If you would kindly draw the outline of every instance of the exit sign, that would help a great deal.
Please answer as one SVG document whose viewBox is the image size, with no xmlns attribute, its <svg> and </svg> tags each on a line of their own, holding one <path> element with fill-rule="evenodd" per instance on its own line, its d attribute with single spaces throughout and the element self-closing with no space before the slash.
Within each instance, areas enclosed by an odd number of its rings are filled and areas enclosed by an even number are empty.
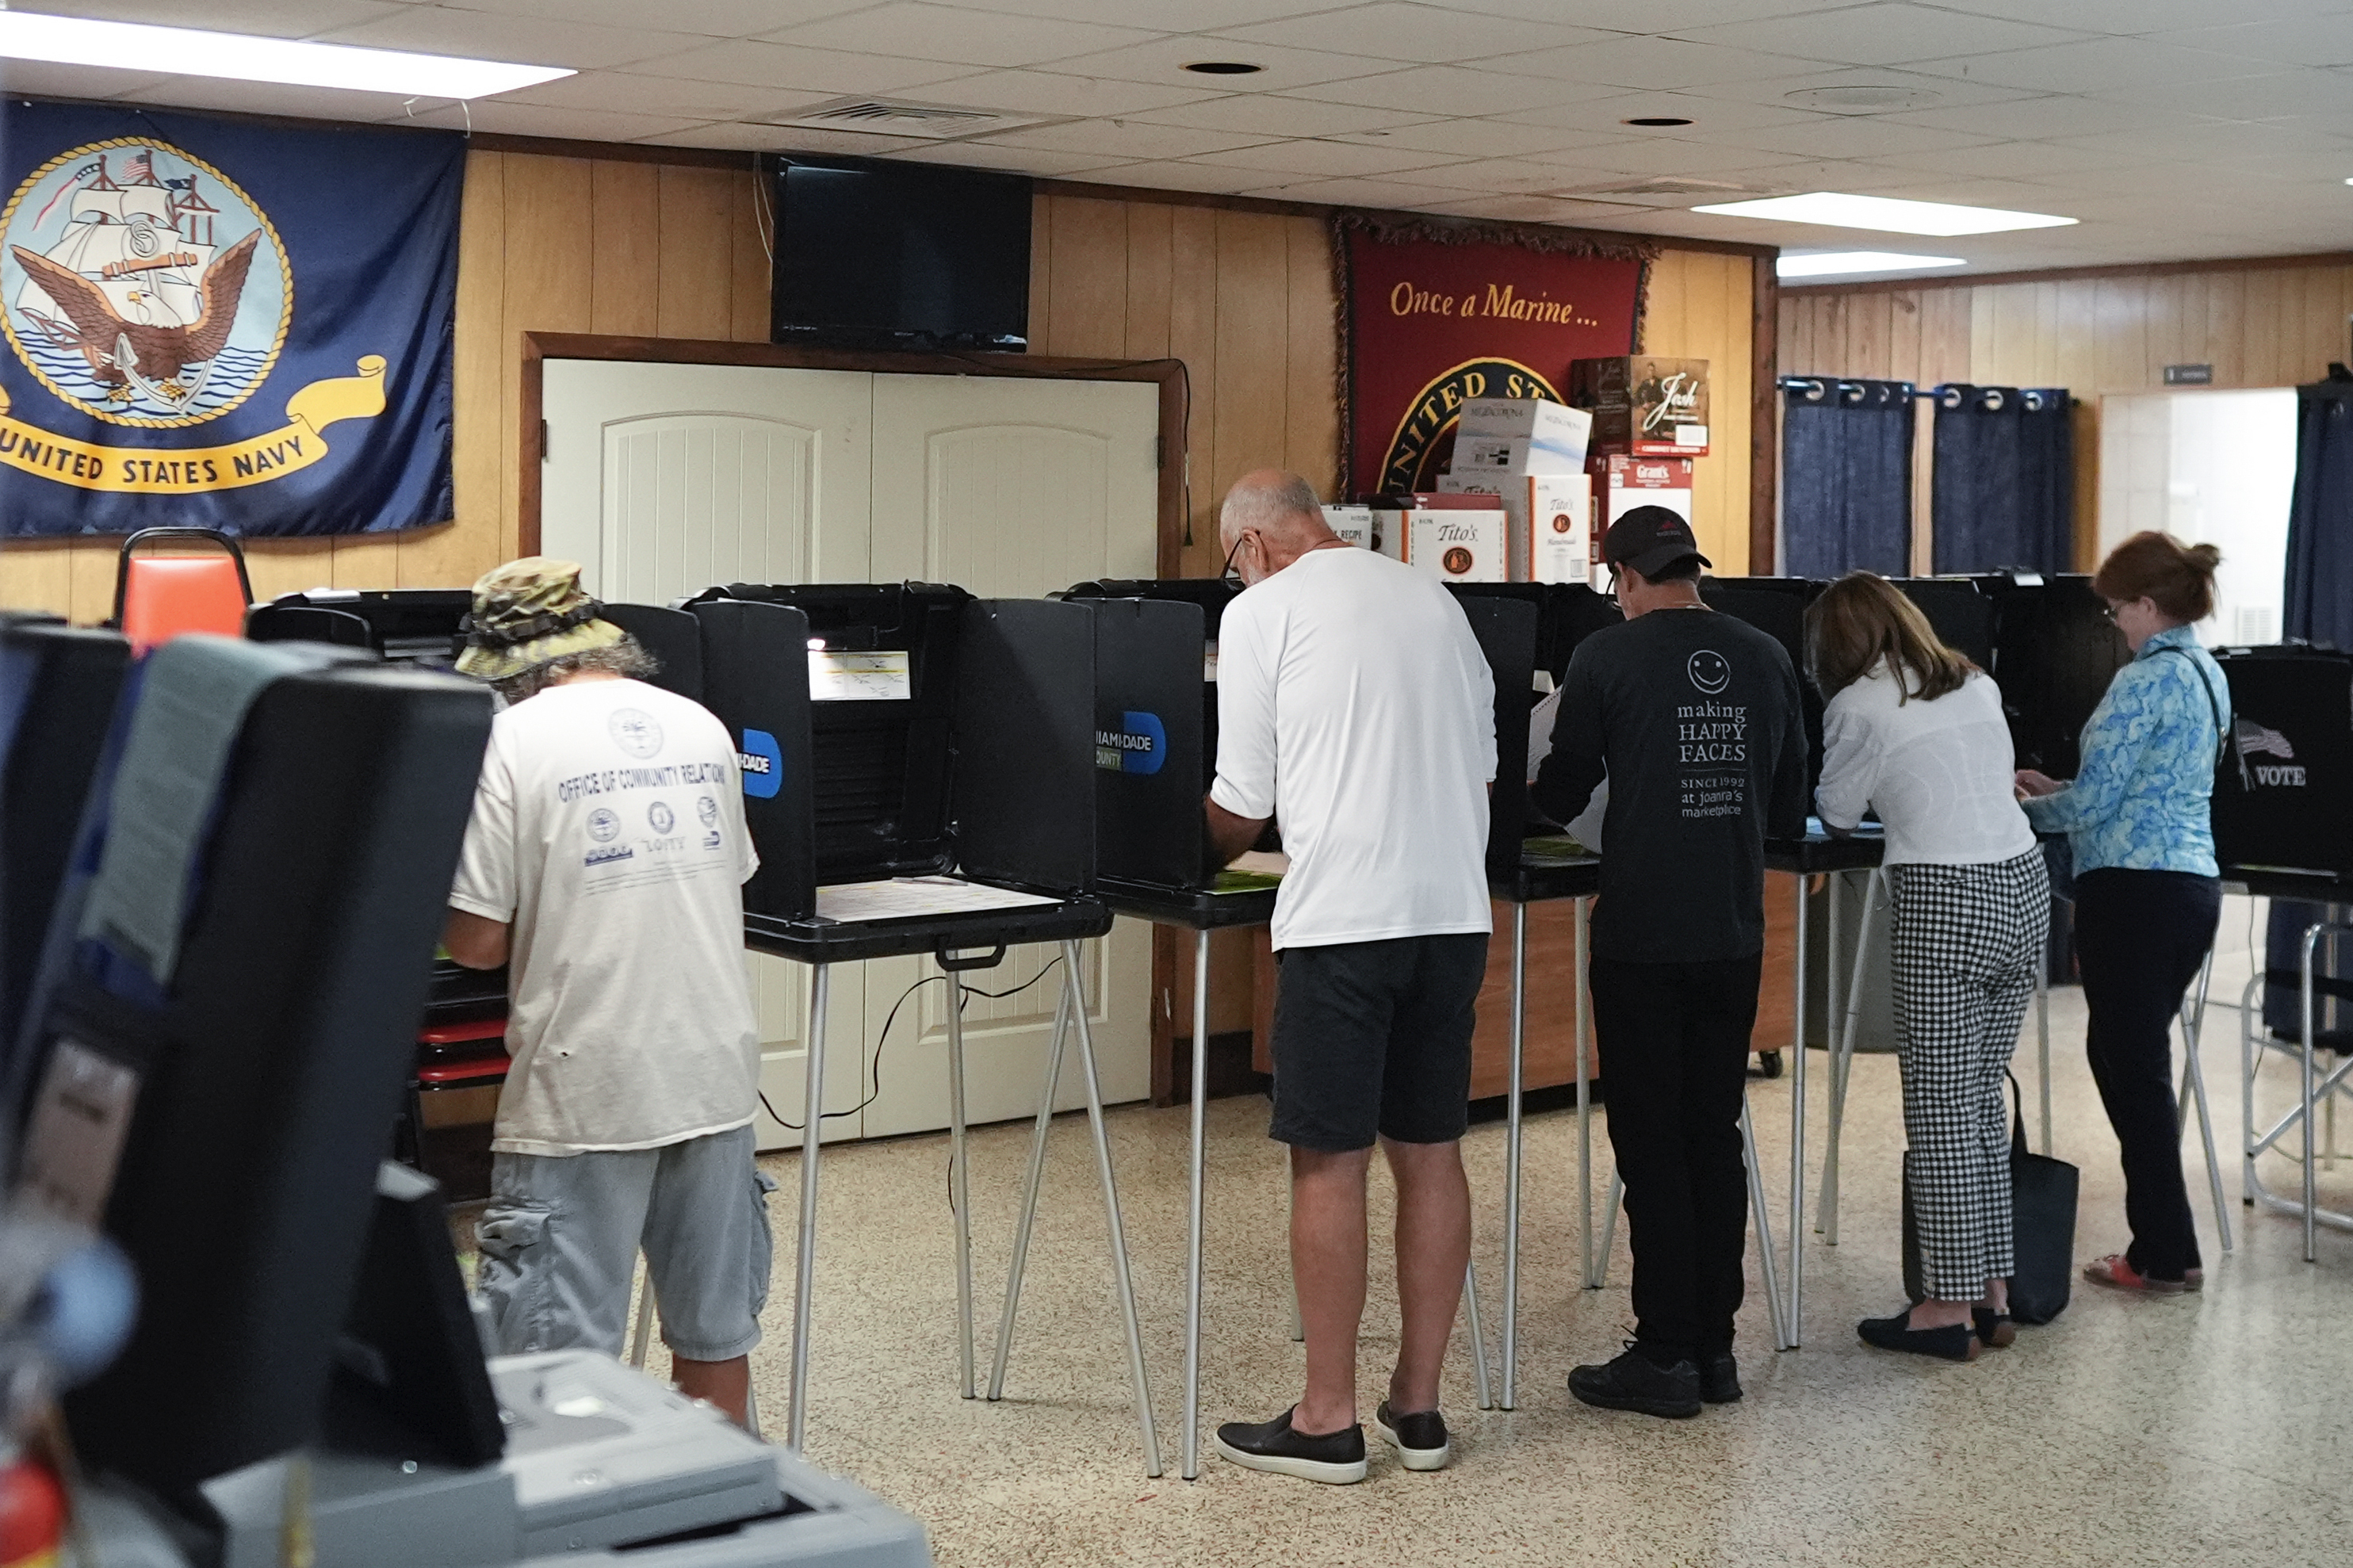
<svg viewBox="0 0 2353 1568">
<path fill-rule="evenodd" d="M 2163 383 L 2167 385 L 2209 385 L 2213 381 L 2211 363 L 2167 364 L 2163 371 Z"/>
</svg>

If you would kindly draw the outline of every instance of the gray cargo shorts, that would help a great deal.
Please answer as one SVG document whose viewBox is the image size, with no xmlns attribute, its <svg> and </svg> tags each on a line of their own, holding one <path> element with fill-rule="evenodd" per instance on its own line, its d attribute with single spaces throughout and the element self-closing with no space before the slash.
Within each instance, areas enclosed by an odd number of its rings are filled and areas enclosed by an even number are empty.
<svg viewBox="0 0 2353 1568">
<path fill-rule="evenodd" d="M 761 1338 L 757 1317 L 767 1298 L 773 1248 L 765 1200 L 776 1184 L 754 1166 L 754 1128 L 750 1127 L 640 1151 L 595 1151 L 566 1156 L 495 1154 L 492 1198 L 478 1222 L 477 1291 L 491 1312 L 501 1352 L 512 1354 L 571 1348 L 621 1353 L 638 1252 L 646 1254 L 663 1341 L 676 1357 L 715 1363 L 747 1354 Z"/>
</svg>

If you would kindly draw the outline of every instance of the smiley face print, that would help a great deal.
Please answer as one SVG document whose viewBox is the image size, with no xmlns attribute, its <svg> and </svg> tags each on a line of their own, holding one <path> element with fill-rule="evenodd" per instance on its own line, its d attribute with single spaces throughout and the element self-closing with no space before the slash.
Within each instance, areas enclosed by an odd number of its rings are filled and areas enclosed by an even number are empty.
<svg viewBox="0 0 2353 1568">
<path fill-rule="evenodd" d="M 1711 696 L 1722 693 L 1727 687 L 1731 674 L 1729 663 L 1722 655 L 1712 650 L 1701 649 L 1693 653 L 1687 662 L 1687 673 L 1694 686 L 1703 693 Z"/>
</svg>

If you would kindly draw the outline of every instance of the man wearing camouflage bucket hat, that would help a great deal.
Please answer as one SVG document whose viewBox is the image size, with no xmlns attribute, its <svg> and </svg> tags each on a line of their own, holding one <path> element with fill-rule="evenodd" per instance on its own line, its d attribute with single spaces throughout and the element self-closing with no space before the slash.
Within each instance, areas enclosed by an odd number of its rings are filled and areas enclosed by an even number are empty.
<svg viewBox="0 0 2353 1568">
<path fill-rule="evenodd" d="M 755 870 L 732 737 L 701 705 L 643 682 L 654 661 L 581 587 L 577 563 L 529 556 L 479 579 L 458 670 L 491 683 L 510 704 L 494 721 L 444 932 L 450 956 L 473 968 L 509 966 L 508 1072 L 493 1131 L 493 1196 L 478 1224 L 479 1288 L 506 1354 L 574 1347 L 620 1352 L 638 1252 L 646 1253 L 679 1387 L 744 1421 L 771 1258 L 763 1176 L 753 1163 L 759 1040 L 742 956 L 742 883 Z"/>
</svg>

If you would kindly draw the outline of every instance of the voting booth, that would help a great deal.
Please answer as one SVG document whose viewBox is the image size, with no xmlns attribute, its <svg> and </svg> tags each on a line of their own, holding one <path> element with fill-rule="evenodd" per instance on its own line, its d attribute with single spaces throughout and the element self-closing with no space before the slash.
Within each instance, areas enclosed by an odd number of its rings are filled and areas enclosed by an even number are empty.
<svg viewBox="0 0 2353 1568">
<path fill-rule="evenodd" d="M 1709 578 L 1701 580 L 1701 598 L 1712 608 L 1761 630 L 1781 644 L 1797 673 L 1809 757 L 1807 778 L 1809 799 L 1820 776 L 1823 754 L 1822 719 L 1824 700 L 1810 673 L 1805 651 L 1805 613 L 1828 584 L 1810 579 L 1782 577 Z"/>
</svg>

